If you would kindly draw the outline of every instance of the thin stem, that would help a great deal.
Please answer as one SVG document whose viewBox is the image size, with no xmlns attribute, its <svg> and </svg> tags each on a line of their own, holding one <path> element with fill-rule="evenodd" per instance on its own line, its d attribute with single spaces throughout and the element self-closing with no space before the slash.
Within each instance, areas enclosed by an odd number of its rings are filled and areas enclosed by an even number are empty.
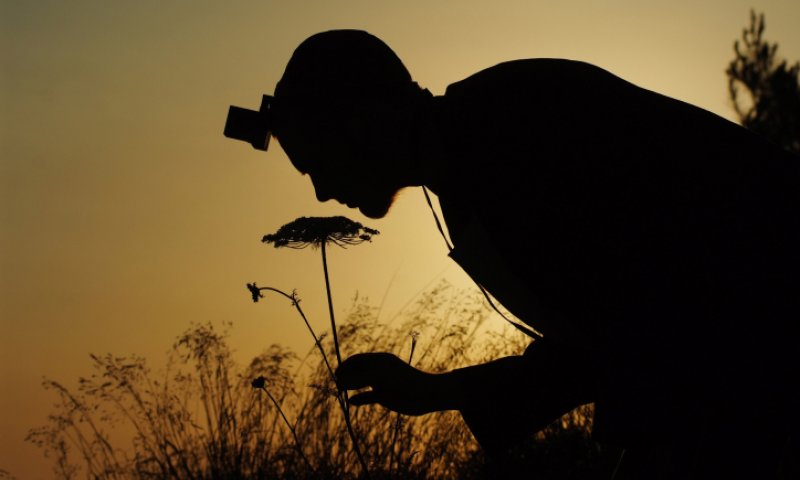
<svg viewBox="0 0 800 480">
<path fill-rule="evenodd" d="M 339 395 L 339 403 L 343 413 L 347 430 L 352 442 L 354 450 L 361 466 L 365 479 L 370 479 L 369 471 L 366 463 L 360 450 L 359 444 L 353 427 L 350 418 L 348 405 L 345 400 L 346 392 Z"/>
<path fill-rule="evenodd" d="M 296 449 L 312 473 L 315 470 L 303 452 L 298 438 L 295 430 L 284 413 L 280 405 L 267 389 L 265 385 L 260 388 L 266 393 L 269 398 L 273 403 L 290 431 L 294 439 Z"/>
<path fill-rule="evenodd" d="M 342 361 L 341 357 L 331 293 L 327 263 L 326 246 L 326 242 L 322 242 L 321 248 L 323 268 L 331 325 L 332 333 L 337 361 L 337 366 L 341 366 Z M 347 430 L 352 442 L 354 450 L 360 463 L 365 477 L 369 479 L 369 471 L 360 449 L 354 429 L 351 422 L 349 411 L 349 403 L 346 389 L 338 392 L 339 401 L 344 417 Z M 334 381 L 336 380 L 334 375 Z"/>
<path fill-rule="evenodd" d="M 389 462 L 388 477 L 389 478 L 393 477 L 392 476 L 394 461 L 394 455 L 395 451 L 396 443 L 398 437 L 401 424 L 401 418 L 402 418 L 400 413 L 396 413 L 396 419 L 395 426 L 392 443 L 391 442 Z M 416 338 L 412 332 L 412 342 L 411 349 L 408 361 L 408 364 L 411 365 L 416 344 Z"/>
<path fill-rule="evenodd" d="M 329 310 L 329 315 L 331 323 L 332 333 L 334 342 L 335 352 L 337 360 L 337 367 L 341 365 L 342 361 L 340 351 L 334 313 L 327 263 L 326 248 L 326 243 L 322 241 L 321 248 L 324 276 Z"/>
<path fill-rule="evenodd" d="M 322 356 L 324 362 L 330 375 L 331 379 L 335 381 L 335 375 L 319 339 L 315 333 L 302 309 L 299 304 L 299 300 L 294 294 L 290 295 L 276 288 L 270 287 L 258 287 L 258 291 L 268 290 L 279 294 L 292 301 L 293 305 L 300 315 L 307 327 L 314 340 L 315 344 Z"/>
</svg>

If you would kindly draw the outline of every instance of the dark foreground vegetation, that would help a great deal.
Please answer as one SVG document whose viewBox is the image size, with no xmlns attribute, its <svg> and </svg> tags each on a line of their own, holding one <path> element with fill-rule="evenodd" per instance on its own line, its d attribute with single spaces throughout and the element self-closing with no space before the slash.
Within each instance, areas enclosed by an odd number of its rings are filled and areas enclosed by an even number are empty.
<svg viewBox="0 0 800 480">
<path fill-rule="evenodd" d="M 336 401 L 336 392 L 318 349 L 313 348 L 303 357 L 275 344 L 244 367 L 234 362 L 225 332 L 209 324 L 192 326 L 174 342 L 165 370 L 151 371 L 142 357 L 92 356 L 93 375 L 80 379 L 75 390 L 48 379 L 44 386 L 55 393 L 59 401 L 45 426 L 32 430 L 28 439 L 44 448 L 59 478 L 174 478 L 197 479 L 220 478 L 358 478 L 362 475 Z M 589 405 L 569 414 L 532 439 L 498 465 L 488 464 L 456 411 L 417 417 L 401 417 L 380 407 L 351 407 L 353 425 L 372 478 L 453 479 L 484 478 L 488 471 L 522 469 L 533 478 L 610 478 L 620 452 L 592 442 L 589 435 L 592 411 Z M 339 342 L 344 352 L 391 351 L 407 359 L 414 343 L 413 365 L 429 371 L 441 371 L 522 351 L 526 338 L 516 332 L 478 334 L 489 313 L 480 297 L 468 296 L 443 284 L 426 293 L 399 318 L 379 323 L 376 308 L 363 301 L 354 301 L 347 319 L 339 325 Z M 323 334 L 322 345 L 330 351 L 333 343 Z M 263 378 L 264 383 L 255 388 L 253 379 Z"/>
</svg>

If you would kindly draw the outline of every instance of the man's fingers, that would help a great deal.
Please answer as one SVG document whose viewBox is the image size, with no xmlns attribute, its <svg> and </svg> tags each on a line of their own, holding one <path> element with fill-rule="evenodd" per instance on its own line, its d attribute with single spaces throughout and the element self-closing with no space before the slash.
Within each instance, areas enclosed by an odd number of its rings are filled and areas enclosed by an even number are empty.
<svg viewBox="0 0 800 480">
<path fill-rule="evenodd" d="M 377 393 L 373 391 L 368 391 L 370 392 L 365 392 L 354 395 L 349 398 L 349 402 L 351 405 L 358 406 L 380 403 L 379 398 Z"/>
<path fill-rule="evenodd" d="M 337 384 L 340 389 L 358 389 L 374 385 L 378 381 L 390 374 L 390 370 L 394 363 L 398 361 L 402 363 L 396 356 L 388 353 L 364 353 L 354 355 L 342 362 L 341 366 L 337 369 L 336 374 Z"/>
</svg>

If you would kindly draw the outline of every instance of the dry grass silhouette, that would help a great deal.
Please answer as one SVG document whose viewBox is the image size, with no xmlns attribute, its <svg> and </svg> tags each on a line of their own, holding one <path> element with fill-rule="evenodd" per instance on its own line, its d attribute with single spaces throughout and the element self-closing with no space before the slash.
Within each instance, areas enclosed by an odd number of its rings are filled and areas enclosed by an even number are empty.
<svg viewBox="0 0 800 480">
<path fill-rule="evenodd" d="M 49 379 L 43 385 L 56 393 L 59 401 L 45 426 L 32 430 L 27 439 L 44 448 L 60 478 L 171 478 L 190 479 L 221 478 L 404 478 L 481 478 L 488 470 L 512 472 L 519 468 L 535 472 L 555 472 L 557 478 L 564 478 L 563 472 L 589 472 L 584 463 L 595 465 L 600 449 L 589 439 L 591 406 L 570 413 L 497 464 L 488 465 L 458 412 L 445 412 L 406 418 L 377 406 L 351 407 L 344 392 L 338 391 L 330 357 L 341 363 L 341 352 L 391 352 L 406 358 L 416 367 L 429 372 L 442 372 L 524 351 L 528 339 L 517 331 L 479 334 L 490 312 L 486 298 L 456 290 L 444 283 L 422 294 L 412 306 L 388 321 L 380 322 L 377 308 L 356 297 L 344 322 L 335 323 L 325 247 L 330 243 L 342 247 L 369 242 L 378 232 L 343 217 L 300 218 L 262 239 L 266 243 L 298 250 L 310 246 L 321 251 L 331 330 L 318 335 L 303 311 L 298 294 L 250 283 L 246 285 L 254 303 L 264 298 L 266 292 L 283 296 L 308 327 L 314 345 L 303 358 L 275 343 L 244 367 L 235 362 L 226 338 L 230 323 L 220 331 L 210 324 L 193 325 L 173 343 L 165 370 L 154 374 L 142 357 L 92 356 L 93 375 L 80 379 L 76 391 Z M 112 434 L 115 425 L 133 433 L 126 441 Z"/>
<path fill-rule="evenodd" d="M 316 345 L 303 358 L 276 344 L 244 366 L 234 362 L 226 333 L 208 324 L 191 326 L 172 346 L 166 369 L 157 373 L 149 369 L 143 357 L 92 356 L 93 374 L 81 380 L 74 391 L 51 379 L 43 383 L 59 400 L 45 426 L 32 430 L 28 438 L 45 449 L 59 478 L 358 478 L 363 475 L 350 443 L 343 416 L 337 412 L 337 391 Z M 490 312 L 480 296 L 466 294 L 443 284 L 421 295 L 417 302 L 397 319 L 379 322 L 376 308 L 363 300 L 355 300 L 346 319 L 339 325 L 339 342 L 347 352 L 388 351 L 408 358 L 412 344 L 411 331 L 418 334 L 413 366 L 430 371 L 443 371 L 522 351 L 526 339 L 516 332 L 477 335 Z M 486 467 L 478 447 L 456 411 L 402 418 L 380 407 L 351 408 L 353 426 L 373 478 L 481 478 Z M 510 466 L 520 462 L 542 472 L 556 472 L 566 464 L 570 471 L 589 472 L 601 467 L 604 477 L 572 476 L 567 478 L 608 478 L 608 461 L 599 462 L 603 452 L 588 438 L 591 410 L 587 407 L 563 418 L 504 461 Z M 334 354 L 330 335 L 321 334 L 320 344 L 329 356 Z M 113 427 L 134 432 L 122 442 Z M 264 381 L 254 389 L 254 378 Z"/>
</svg>

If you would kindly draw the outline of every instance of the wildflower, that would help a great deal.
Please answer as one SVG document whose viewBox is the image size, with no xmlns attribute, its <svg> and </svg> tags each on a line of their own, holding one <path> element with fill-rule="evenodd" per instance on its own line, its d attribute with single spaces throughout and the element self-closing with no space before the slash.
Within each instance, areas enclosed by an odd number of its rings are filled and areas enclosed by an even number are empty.
<svg viewBox="0 0 800 480">
<path fill-rule="evenodd" d="M 273 234 L 263 235 L 262 243 L 271 243 L 276 247 L 287 247 L 295 249 L 302 249 L 310 245 L 314 248 L 319 248 L 321 253 L 330 320 L 337 365 L 341 365 L 342 361 L 336 325 L 327 264 L 326 245 L 332 243 L 343 248 L 349 245 L 357 245 L 371 240 L 372 236 L 379 234 L 377 230 L 366 227 L 359 223 L 342 216 L 333 217 L 301 217 L 283 226 Z M 351 422 L 348 407 L 346 391 L 336 394 L 343 413 L 346 426 L 356 454 L 365 476 L 369 477 L 367 465 L 360 450 Z M 334 383 L 335 375 L 327 360 L 324 350 L 301 310 L 295 292 L 291 296 L 283 294 L 293 300 L 293 305 L 300 312 L 320 351 Z M 257 302 L 256 291 L 260 294 L 261 288 L 247 285 L 253 295 L 253 300 Z"/>
<path fill-rule="evenodd" d="M 355 245 L 371 240 L 372 236 L 379 234 L 379 231 L 364 226 L 360 223 L 341 216 L 333 217 L 301 217 L 283 226 L 276 233 L 264 235 L 262 239 L 262 243 L 272 243 L 276 248 L 285 247 L 301 249 L 310 245 L 315 248 L 330 242 L 342 247 L 349 245 Z"/>
<path fill-rule="evenodd" d="M 260 376 L 253 380 L 252 380 L 251 384 L 254 389 L 264 389 L 266 385 L 266 379 L 264 376 Z"/>
<path fill-rule="evenodd" d="M 258 302 L 259 298 L 263 298 L 263 295 L 260 288 L 258 287 L 257 286 L 255 282 L 253 283 L 249 283 L 248 282 L 247 287 L 250 292 L 251 293 L 253 302 Z"/>
</svg>

